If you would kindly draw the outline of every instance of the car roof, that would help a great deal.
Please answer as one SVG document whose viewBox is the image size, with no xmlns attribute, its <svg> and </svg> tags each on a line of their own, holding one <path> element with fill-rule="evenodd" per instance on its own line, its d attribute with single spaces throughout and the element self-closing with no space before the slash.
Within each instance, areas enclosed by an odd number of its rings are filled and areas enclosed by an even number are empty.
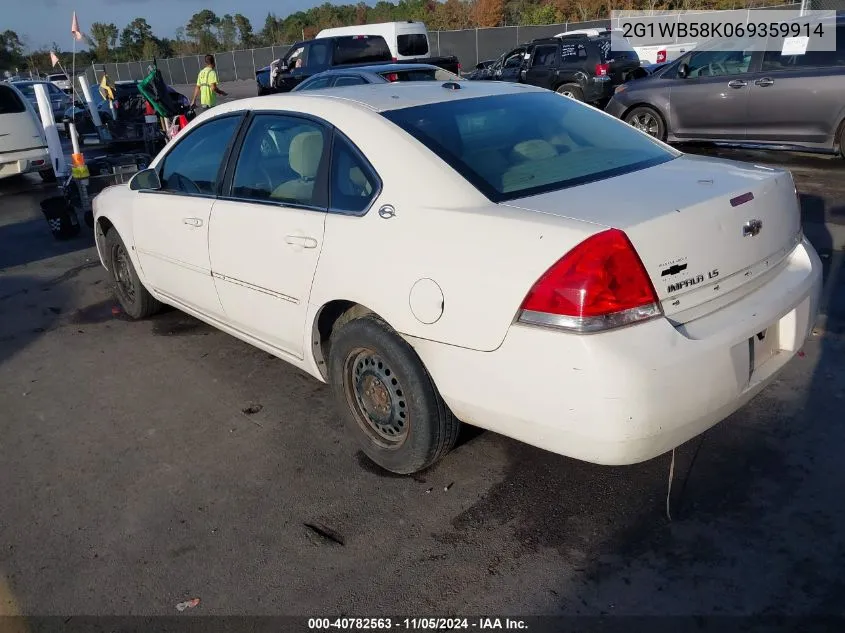
<svg viewBox="0 0 845 633">
<path fill-rule="evenodd" d="M 439 69 L 439 67 L 429 64 L 420 63 L 414 64 L 384 63 L 386 64 L 377 64 L 362 66 L 350 66 L 336 67 L 319 73 L 321 76 L 341 74 L 352 72 L 381 73 L 384 72 L 396 72 L 406 70 L 416 70 Z"/>
<path fill-rule="evenodd" d="M 291 108 L 297 99 L 320 99 L 333 102 L 342 101 L 377 112 L 383 112 L 417 106 L 436 104 L 442 102 L 500 95 L 517 94 L 529 92 L 548 93 L 548 90 L 525 84 L 506 82 L 462 81 L 458 82 L 448 81 L 411 82 L 356 85 L 310 91 L 300 91 L 247 98 L 219 105 L 215 109 L 218 113 L 242 110 L 262 110 Z M 460 85 L 459 89 L 446 88 L 446 84 Z"/>
</svg>

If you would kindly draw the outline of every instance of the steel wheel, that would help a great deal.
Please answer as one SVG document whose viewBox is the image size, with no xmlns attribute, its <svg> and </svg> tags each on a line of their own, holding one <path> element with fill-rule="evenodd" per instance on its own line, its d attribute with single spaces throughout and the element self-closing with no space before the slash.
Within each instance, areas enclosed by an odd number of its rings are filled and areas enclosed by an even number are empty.
<svg viewBox="0 0 845 633">
<path fill-rule="evenodd" d="M 637 129 L 646 133 L 653 137 L 659 138 L 660 124 L 655 115 L 647 111 L 639 111 L 629 119 L 629 124 Z"/>
<path fill-rule="evenodd" d="M 343 386 L 347 401 L 358 424 L 375 443 L 385 448 L 397 448 L 407 439 L 410 426 L 410 414 L 402 387 L 396 374 L 384 359 L 371 349 L 357 348 L 348 355 L 344 367 Z"/>
<path fill-rule="evenodd" d="M 128 255 L 124 247 L 120 242 L 113 245 L 113 255 L 114 269 L 113 273 L 116 284 L 117 291 L 125 302 L 134 304 L 136 300 L 136 292 L 131 271 L 131 263 Z"/>
</svg>

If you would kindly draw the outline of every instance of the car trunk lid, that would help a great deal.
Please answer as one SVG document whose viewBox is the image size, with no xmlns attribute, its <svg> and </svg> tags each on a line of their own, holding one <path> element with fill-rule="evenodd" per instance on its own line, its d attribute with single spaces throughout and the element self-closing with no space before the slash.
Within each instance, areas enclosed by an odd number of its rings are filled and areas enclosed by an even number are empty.
<svg viewBox="0 0 845 633">
<path fill-rule="evenodd" d="M 757 279 L 775 267 L 793 248 L 800 237 L 800 211 L 792 177 L 788 172 L 762 167 L 690 156 L 682 156 L 667 163 L 598 182 L 514 201 L 510 205 L 540 212 L 577 218 L 625 231 L 641 258 L 667 317 L 680 323 L 702 315 L 757 288 Z"/>
</svg>

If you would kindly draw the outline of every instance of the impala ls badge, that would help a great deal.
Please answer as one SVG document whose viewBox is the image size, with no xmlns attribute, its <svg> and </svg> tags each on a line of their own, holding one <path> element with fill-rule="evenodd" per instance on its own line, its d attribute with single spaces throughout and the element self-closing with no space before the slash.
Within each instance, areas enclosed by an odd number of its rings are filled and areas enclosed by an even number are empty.
<svg viewBox="0 0 845 633">
<path fill-rule="evenodd" d="M 743 225 L 742 230 L 743 237 L 753 237 L 759 234 L 762 228 L 762 221 L 757 219 L 753 219 L 748 221 Z"/>
</svg>

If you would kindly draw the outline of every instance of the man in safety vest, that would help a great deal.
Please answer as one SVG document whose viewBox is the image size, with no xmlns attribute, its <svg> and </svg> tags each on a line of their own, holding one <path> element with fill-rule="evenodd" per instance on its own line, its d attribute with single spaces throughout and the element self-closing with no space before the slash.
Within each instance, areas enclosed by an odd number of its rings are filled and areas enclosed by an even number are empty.
<svg viewBox="0 0 845 633">
<path fill-rule="evenodd" d="M 206 66 L 199 73 L 197 81 L 191 102 L 192 107 L 196 104 L 196 100 L 198 95 L 200 96 L 200 104 L 202 109 L 206 110 L 216 105 L 217 95 L 225 96 L 228 94 L 218 87 L 218 77 L 215 68 L 215 61 L 213 55 L 205 55 Z"/>
</svg>

